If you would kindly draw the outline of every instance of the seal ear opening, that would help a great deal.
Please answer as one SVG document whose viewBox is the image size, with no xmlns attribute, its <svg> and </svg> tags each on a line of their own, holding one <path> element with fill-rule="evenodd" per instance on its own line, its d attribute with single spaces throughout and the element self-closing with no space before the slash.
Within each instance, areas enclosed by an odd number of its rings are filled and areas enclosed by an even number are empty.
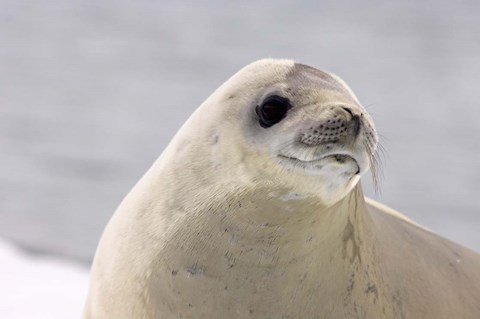
<svg viewBox="0 0 480 319">
<path fill-rule="evenodd" d="M 269 97 L 265 99 L 261 105 L 256 105 L 255 111 L 259 118 L 259 122 L 260 126 L 264 128 L 268 128 L 280 122 L 286 115 L 288 111 L 291 107 L 291 105 L 288 99 L 280 96 L 275 95 Z"/>
</svg>

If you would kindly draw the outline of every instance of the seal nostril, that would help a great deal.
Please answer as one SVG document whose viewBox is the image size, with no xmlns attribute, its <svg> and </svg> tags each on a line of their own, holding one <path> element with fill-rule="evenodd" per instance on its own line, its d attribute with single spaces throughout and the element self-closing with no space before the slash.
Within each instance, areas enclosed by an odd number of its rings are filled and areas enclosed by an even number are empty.
<svg viewBox="0 0 480 319">
<path fill-rule="evenodd" d="M 345 111 L 349 113 L 352 117 L 354 116 L 353 112 L 350 108 L 344 107 L 342 107 Z"/>
<path fill-rule="evenodd" d="M 359 116 L 358 115 L 354 115 L 352 118 L 351 122 L 353 123 L 353 133 L 354 137 L 357 137 L 359 135 L 361 126 L 361 122 L 362 122 Z"/>
</svg>

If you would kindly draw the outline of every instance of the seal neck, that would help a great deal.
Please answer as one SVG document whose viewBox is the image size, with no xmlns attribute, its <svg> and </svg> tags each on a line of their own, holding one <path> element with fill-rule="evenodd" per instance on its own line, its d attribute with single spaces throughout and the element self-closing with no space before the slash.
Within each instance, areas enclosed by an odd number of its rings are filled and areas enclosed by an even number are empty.
<svg viewBox="0 0 480 319">
<path fill-rule="evenodd" d="M 280 300 L 296 298 L 296 291 L 308 289 L 308 296 L 315 296 L 315 303 L 328 308 L 342 300 L 344 305 L 344 312 L 353 314 L 356 310 L 356 302 L 367 299 L 370 306 L 366 308 L 366 317 L 376 317 L 382 296 L 386 294 L 382 285 L 384 276 L 379 259 L 375 255 L 376 232 L 374 223 L 367 209 L 360 183 L 347 196 L 332 206 L 326 207 L 313 198 L 296 197 L 285 190 L 267 192 L 265 188 L 257 188 L 254 193 L 236 190 L 236 197 L 227 196 L 223 201 L 218 199 L 211 201 L 197 213 L 185 217 L 181 223 L 183 232 L 179 239 L 180 232 L 174 234 L 178 247 L 171 247 L 162 257 L 169 262 L 168 268 L 175 272 L 185 266 L 187 274 L 212 278 L 215 285 L 221 284 L 229 289 L 229 294 L 248 304 L 250 296 L 245 291 L 258 291 L 259 287 Z M 238 282 L 238 278 L 249 278 Z M 191 230 L 186 234 L 185 229 Z M 280 303 L 278 307 L 285 307 Z"/>
<path fill-rule="evenodd" d="M 287 287 L 303 287 L 298 289 L 311 289 L 313 295 L 326 307 L 333 304 L 338 304 L 338 300 L 343 300 L 346 313 L 356 311 L 355 301 L 366 300 L 371 306 L 365 308 L 367 312 L 372 311 L 365 317 L 375 317 L 382 298 L 386 295 L 384 282 L 385 274 L 381 268 L 382 264 L 375 251 L 377 242 L 375 225 L 368 211 L 360 183 L 347 196 L 332 206 L 325 207 L 311 199 L 307 198 L 288 201 L 277 200 L 278 204 L 271 198 L 257 203 L 246 204 L 230 211 L 224 221 L 226 242 L 222 251 L 227 251 L 229 271 L 239 273 L 260 274 L 256 281 L 263 282 L 273 290 Z M 275 213 L 279 216 L 267 225 L 258 224 L 258 219 Z M 256 219 L 251 216 L 257 212 Z M 265 213 L 266 208 L 272 208 Z"/>
<path fill-rule="evenodd" d="M 312 254 L 319 254 L 326 258 L 341 258 L 346 264 L 361 263 L 362 254 L 366 260 L 371 253 L 373 238 L 373 223 L 367 210 L 361 186 L 359 183 L 353 190 L 337 203 L 329 207 L 325 207 L 321 202 L 311 197 L 302 197 L 298 194 L 282 190 L 267 192 L 261 189 L 257 189 L 254 194 L 248 192 L 227 205 L 225 215 L 221 217 L 225 232 L 230 235 L 231 249 L 235 250 L 238 245 L 253 251 L 262 251 L 262 255 L 271 255 L 271 267 L 278 263 L 290 263 L 294 260 L 301 260 Z M 255 258 L 250 259 L 254 262 Z"/>
</svg>

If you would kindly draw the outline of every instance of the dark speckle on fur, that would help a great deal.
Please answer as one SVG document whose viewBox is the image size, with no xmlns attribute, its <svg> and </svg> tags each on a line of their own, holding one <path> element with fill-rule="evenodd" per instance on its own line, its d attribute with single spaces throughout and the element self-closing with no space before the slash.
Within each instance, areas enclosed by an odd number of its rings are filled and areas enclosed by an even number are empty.
<svg viewBox="0 0 480 319">
<path fill-rule="evenodd" d="M 371 293 L 375 294 L 376 297 L 378 297 L 378 291 L 376 285 L 371 283 L 368 283 L 367 287 L 366 291 L 365 289 L 366 294 L 370 294 Z"/>
<path fill-rule="evenodd" d="M 196 263 L 186 269 L 186 270 L 189 275 L 195 276 L 199 276 L 203 275 L 205 270 L 204 267 L 200 266 Z"/>
</svg>

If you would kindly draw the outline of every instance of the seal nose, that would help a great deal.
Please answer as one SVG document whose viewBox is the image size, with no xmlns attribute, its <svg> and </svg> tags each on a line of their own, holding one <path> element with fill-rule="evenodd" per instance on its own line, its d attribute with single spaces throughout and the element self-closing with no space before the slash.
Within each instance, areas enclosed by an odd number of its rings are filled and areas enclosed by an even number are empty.
<svg viewBox="0 0 480 319">
<path fill-rule="evenodd" d="M 342 143 L 353 142 L 356 140 L 360 133 L 363 121 L 363 113 L 357 114 L 349 108 L 345 107 L 340 107 L 330 117 L 314 126 L 312 126 L 305 132 L 301 136 L 300 141 L 309 146 L 340 142 Z"/>
<path fill-rule="evenodd" d="M 362 122 L 363 113 L 358 114 L 354 113 L 351 109 L 346 107 L 342 107 L 342 109 L 346 111 L 350 116 L 350 119 L 348 125 L 355 140 L 358 136 L 361 128 Z"/>
</svg>

